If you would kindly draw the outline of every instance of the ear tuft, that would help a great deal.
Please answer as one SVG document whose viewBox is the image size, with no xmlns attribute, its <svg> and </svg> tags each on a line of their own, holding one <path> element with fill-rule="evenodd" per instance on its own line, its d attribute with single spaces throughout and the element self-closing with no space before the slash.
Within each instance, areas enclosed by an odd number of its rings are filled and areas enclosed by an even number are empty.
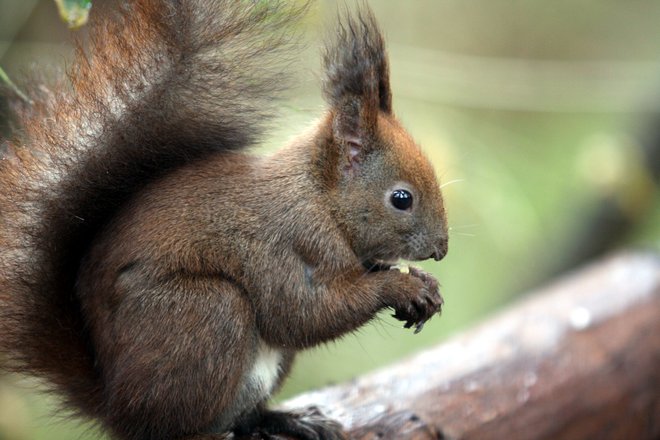
<svg viewBox="0 0 660 440">
<path fill-rule="evenodd" d="M 324 93 L 328 102 L 332 107 L 341 111 L 347 102 L 355 101 L 359 103 L 361 117 L 374 120 L 379 110 L 391 114 L 391 95 L 389 83 L 389 70 L 387 56 L 384 45 L 384 39 L 373 14 L 368 7 L 363 6 L 353 15 L 346 14 L 339 22 L 335 40 L 327 46 L 323 58 L 325 72 Z"/>
</svg>

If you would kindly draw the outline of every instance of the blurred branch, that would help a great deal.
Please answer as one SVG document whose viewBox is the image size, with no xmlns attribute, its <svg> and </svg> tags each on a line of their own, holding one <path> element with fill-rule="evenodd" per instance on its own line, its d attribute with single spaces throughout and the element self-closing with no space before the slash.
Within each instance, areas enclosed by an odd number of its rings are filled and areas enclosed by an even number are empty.
<svg viewBox="0 0 660 440">
<path fill-rule="evenodd" d="M 37 5 L 38 0 L 21 0 L 20 2 L 16 1 L 3 4 L 0 8 L 4 14 L 4 20 L 0 19 L 0 24 L 2 39 L 0 42 L 0 61 L 4 57 L 5 53 L 10 46 L 16 35 L 28 20 Z"/>
<path fill-rule="evenodd" d="M 342 422 L 355 440 L 378 439 L 536 439 L 657 439 L 660 434 L 660 372 L 658 361 L 660 357 L 660 263 L 659 254 L 622 254 L 596 264 L 540 292 L 469 332 L 416 357 L 346 384 L 299 396 L 284 405 L 290 409 L 313 405 Z"/>
<path fill-rule="evenodd" d="M 647 100 L 648 93 L 660 74 L 660 63 L 647 61 L 620 61 L 610 60 L 596 61 L 519 59 L 475 56 L 450 53 L 410 46 L 392 45 L 390 51 L 397 59 L 399 68 L 393 67 L 393 78 L 399 94 L 422 100 L 473 108 L 524 111 L 559 112 L 605 112 L 652 111 L 657 109 L 657 102 Z"/>
</svg>

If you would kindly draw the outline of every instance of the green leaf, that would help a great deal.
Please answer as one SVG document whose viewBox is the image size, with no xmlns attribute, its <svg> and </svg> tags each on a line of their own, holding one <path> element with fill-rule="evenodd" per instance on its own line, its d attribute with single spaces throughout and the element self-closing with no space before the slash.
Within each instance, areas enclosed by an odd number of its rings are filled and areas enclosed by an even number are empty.
<svg viewBox="0 0 660 440">
<path fill-rule="evenodd" d="M 70 29 L 76 29 L 87 23 L 90 9 L 92 5 L 91 0 L 55 0 L 60 16 L 67 24 Z"/>
</svg>

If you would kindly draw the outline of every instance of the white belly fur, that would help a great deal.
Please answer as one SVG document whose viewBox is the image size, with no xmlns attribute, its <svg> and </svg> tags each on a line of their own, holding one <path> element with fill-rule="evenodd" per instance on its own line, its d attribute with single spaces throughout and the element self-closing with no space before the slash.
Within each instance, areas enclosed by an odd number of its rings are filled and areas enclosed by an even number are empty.
<svg viewBox="0 0 660 440">
<path fill-rule="evenodd" d="M 282 357 L 281 352 L 269 346 L 264 341 L 260 340 L 255 358 L 253 367 L 250 373 L 251 381 L 259 386 L 266 395 L 270 394 L 274 387 L 279 376 Z"/>
</svg>

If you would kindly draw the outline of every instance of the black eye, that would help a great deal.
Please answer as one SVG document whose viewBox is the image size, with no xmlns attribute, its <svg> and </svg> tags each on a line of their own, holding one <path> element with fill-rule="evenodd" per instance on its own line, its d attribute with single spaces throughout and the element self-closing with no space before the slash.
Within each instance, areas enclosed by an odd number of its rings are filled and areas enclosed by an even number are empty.
<svg viewBox="0 0 660 440">
<path fill-rule="evenodd" d="M 409 191 L 401 189 L 396 189 L 398 190 L 394 190 L 391 196 L 391 202 L 394 207 L 400 210 L 409 210 L 412 206 L 413 200 L 413 196 Z"/>
</svg>

